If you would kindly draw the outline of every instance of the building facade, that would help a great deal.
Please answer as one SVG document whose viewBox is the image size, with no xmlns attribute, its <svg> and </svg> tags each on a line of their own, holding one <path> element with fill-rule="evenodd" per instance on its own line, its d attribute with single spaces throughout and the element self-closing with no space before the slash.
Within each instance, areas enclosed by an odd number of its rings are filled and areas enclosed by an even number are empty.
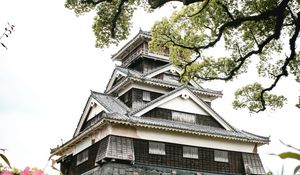
<svg viewBox="0 0 300 175">
<path fill-rule="evenodd" d="M 191 80 L 186 84 L 179 83 L 181 70 L 169 63 L 167 50 L 162 54 L 154 54 L 148 51 L 148 42 L 152 37 L 146 32 L 141 31 L 113 56 L 111 60 L 120 62 L 122 66 L 116 66 L 107 85 L 104 93 L 91 91 L 72 139 L 60 146 L 51 150 L 51 154 L 61 156 L 58 160 L 61 166 L 61 172 L 66 175 L 120 175 L 169 175 L 173 174 L 188 175 L 213 175 L 230 174 L 234 175 L 253 174 L 266 174 L 257 151 L 258 147 L 269 142 L 269 138 L 256 135 L 238 129 L 232 126 L 213 110 L 210 105 L 213 100 L 222 96 L 221 92 L 204 88 L 195 81 Z"/>
</svg>

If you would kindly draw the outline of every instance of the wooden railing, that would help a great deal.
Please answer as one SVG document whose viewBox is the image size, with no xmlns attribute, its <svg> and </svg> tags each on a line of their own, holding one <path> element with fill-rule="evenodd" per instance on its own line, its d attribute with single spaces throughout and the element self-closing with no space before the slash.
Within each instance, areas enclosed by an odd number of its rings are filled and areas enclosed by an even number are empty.
<svg viewBox="0 0 300 175">
<path fill-rule="evenodd" d="M 127 66 L 129 64 L 138 57 L 142 55 L 148 55 L 164 59 L 168 59 L 169 55 L 170 54 L 164 53 L 162 53 L 158 54 L 150 51 L 146 49 L 140 49 L 136 51 L 137 52 L 131 53 L 131 54 L 128 58 L 123 61 L 122 64 L 123 66 Z"/>
</svg>

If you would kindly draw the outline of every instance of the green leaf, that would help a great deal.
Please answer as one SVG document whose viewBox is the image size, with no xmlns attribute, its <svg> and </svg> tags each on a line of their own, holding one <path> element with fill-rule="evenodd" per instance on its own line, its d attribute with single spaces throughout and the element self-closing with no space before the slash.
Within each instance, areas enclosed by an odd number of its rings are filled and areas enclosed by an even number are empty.
<svg viewBox="0 0 300 175">
<path fill-rule="evenodd" d="M 279 157 L 283 159 L 289 158 L 293 159 L 300 160 L 300 154 L 292 152 L 285 152 L 280 154 L 279 153 Z"/>
<path fill-rule="evenodd" d="M 297 172 L 300 172 L 299 169 L 300 171 L 300 165 L 298 165 L 294 170 L 294 175 L 296 175 Z"/>
<path fill-rule="evenodd" d="M 11 168 L 11 167 L 10 163 L 8 159 L 5 155 L 0 153 L 0 156 L 9 167 Z"/>
</svg>

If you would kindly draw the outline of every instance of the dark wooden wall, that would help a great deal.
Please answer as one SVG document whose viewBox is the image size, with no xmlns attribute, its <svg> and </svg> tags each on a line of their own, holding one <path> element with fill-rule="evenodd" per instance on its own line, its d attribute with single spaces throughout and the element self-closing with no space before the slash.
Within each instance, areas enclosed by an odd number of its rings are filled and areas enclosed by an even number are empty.
<svg viewBox="0 0 300 175">
<path fill-rule="evenodd" d="M 143 117 L 162 118 L 160 119 L 172 120 L 172 111 L 167 109 L 159 108 L 154 108 L 154 109 L 150 111 L 143 115 Z M 204 115 L 196 114 L 196 124 L 202 125 L 215 127 L 224 129 L 213 117 Z"/>
<path fill-rule="evenodd" d="M 80 130 L 80 132 L 81 132 L 97 123 L 102 117 L 102 116 L 104 112 L 103 111 L 101 112 L 100 113 L 96 115 L 92 118 L 88 120 L 87 121 L 87 117 L 83 124 Z"/>
<path fill-rule="evenodd" d="M 134 161 L 136 165 L 158 166 L 161 167 L 193 171 L 216 173 L 233 174 L 245 174 L 244 164 L 243 159 L 243 153 L 245 158 L 245 153 L 231 151 L 227 151 L 228 153 L 228 162 L 220 162 L 214 161 L 214 149 L 208 148 L 198 147 L 198 158 L 196 159 L 183 157 L 183 147 L 184 145 L 168 143 L 164 143 L 165 145 L 165 155 L 149 154 L 149 140 L 133 139 L 134 155 L 135 159 Z M 111 136 L 108 136 L 101 140 L 97 142 L 88 148 L 89 150 L 89 156 L 88 160 L 76 166 L 77 155 L 71 156 L 66 157 L 61 163 L 61 170 L 64 175 L 78 175 L 83 173 L 94 168 L 96 163 L 103 164 L 102 159 L 109 161 L 110 159 L 105 159 L 105 151 L 107 150 L 108 138 Z M 259 163 L 259 167 L 261 168 L 260 172 L 263 172 L 263 168 L 258 154 L 252 154 L 248 153 L 247 156 L 250 157 L 253 155 L 256 159 L 246 159 L 249 161 L 255 161 L 257 162 L 252 162 L 253 166 Z M 117 160 L 119 158 L 116 158 L 115 162 L 130 164 L 131 161 Z"/>
<path fill-rule="evenodd" d="M 133 89 L 131 89 L 125 93 L 121 96 L 120 95 L 119 99 L 130 108 L 132 108 L 132 93 Z M 125 96 L 127 96 L 128 100 L 126 102 L 125 100 Z"/>
<path fill-rule="evenodd" d="M 228 152 L 228 156 L 229 162 L 227 163 L 214 161 L 214 149 L 204 148 L 198 148 L 198 159 L 186 158 L 183 157 L 183 151 L 182 145 L 167 143 L 166 142 L 165 147 L 166 155 L 161 155 L 149 154 L 149 142 L 145 140 L 140 140 L 136 139 L 134 140 L 135 160 L 136 164 L 140 164 L 160 166 L 170 167 L 178 169 L 182 169 L 199 171 L 204 172 L 214 172 L 230 174 L 239 174 L 244 172 L 242 154 L 238 152 Z"/>
<path fill-rule="evenodd" d="M 76 165 L 77 159 L 77 155 L 70 157 L 70 161 L 63 161 L 61 164 L 61 170 L 64 175 L 78 175 L 91 169 L 95 167 L 95 161 L 99 147 L 99 141 L 88 148 L 86 149 L 89 149 L 88 156 L 88 160 L 78 165 Z"/>
<path fill-rule="evenodd" d="M 132 89 L 131 89 L 127 92 L 121 96 L 120 97 L 119 99 L 123 102 L 130 108 L 134 107 L 133 105 L 134 101 L 136 103 L 140 103 L 138 104 L 142 105 L 146 103 L 148 102 L 143 101 L 143 90 L 134 88 Z M 150 96 L 151 100 L 153 100 L 163 95 L 163 94 L 147 91 L 150 92 Z M 128 94 L 128 100 L 129 101 L 125 102 L 125 95 Z"/>
<path fill-rule="evenodd" d="M 162 66 L 168 63 L 162 61 L 150 59 L 149 58 L 141 57 L 130 65 L 128 66 L 129 68 L 137 71 L 142 73 L 146 73 L 157 68 Z"/>
</svg>

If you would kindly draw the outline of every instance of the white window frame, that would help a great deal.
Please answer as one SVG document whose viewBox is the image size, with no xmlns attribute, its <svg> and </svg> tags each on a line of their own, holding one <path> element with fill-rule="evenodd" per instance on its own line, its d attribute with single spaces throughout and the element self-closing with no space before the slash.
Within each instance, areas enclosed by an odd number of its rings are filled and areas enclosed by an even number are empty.
<svg viewBox="0 0 300 175">
<path fill-rule="evenodd" d="M 142 96 L 143 101 L 147 101 L 147 102 L 151 101 L 151 96 L 149 91 L 143 91 L 143 98 Z"/>
<path fill-rule="evenodd" d="M 149 154 L 165 155 L 166 155 L 165 148 L 165 144 L 163 143 L 157 142 L 153 142 L 149 141 Z"/>
<path fill-rule="evenodd" d="M 190 123 L 191 123 L 195 124 L 196 122 L 196 116 L 195 114 L 183 113 L 185 112 L 172 111 L 172 120 L 177 121 L 185 122 Z"/>
<path fill-rule="evenodd" d="M 227 151 L 215 150 L 214 151 L 214 161 L 219 162 L 225 162 L 225 163 L 229 162 L 228 157 L 228 153 Z"/>
<path fill-rule="evenodd" d="M 198 148 L 196 147 L 187 146 L 183 146 L 183 157 L 186 158 L 198 159 Z"/>
<path fill-rule="evenodd" d="M 77 153 L 76 160 L 77 158 L 76 165 L 79 165 L 88 160 L 89 150 L 87 149 L 83 151 L 78 154 Z"/>
</svg>

